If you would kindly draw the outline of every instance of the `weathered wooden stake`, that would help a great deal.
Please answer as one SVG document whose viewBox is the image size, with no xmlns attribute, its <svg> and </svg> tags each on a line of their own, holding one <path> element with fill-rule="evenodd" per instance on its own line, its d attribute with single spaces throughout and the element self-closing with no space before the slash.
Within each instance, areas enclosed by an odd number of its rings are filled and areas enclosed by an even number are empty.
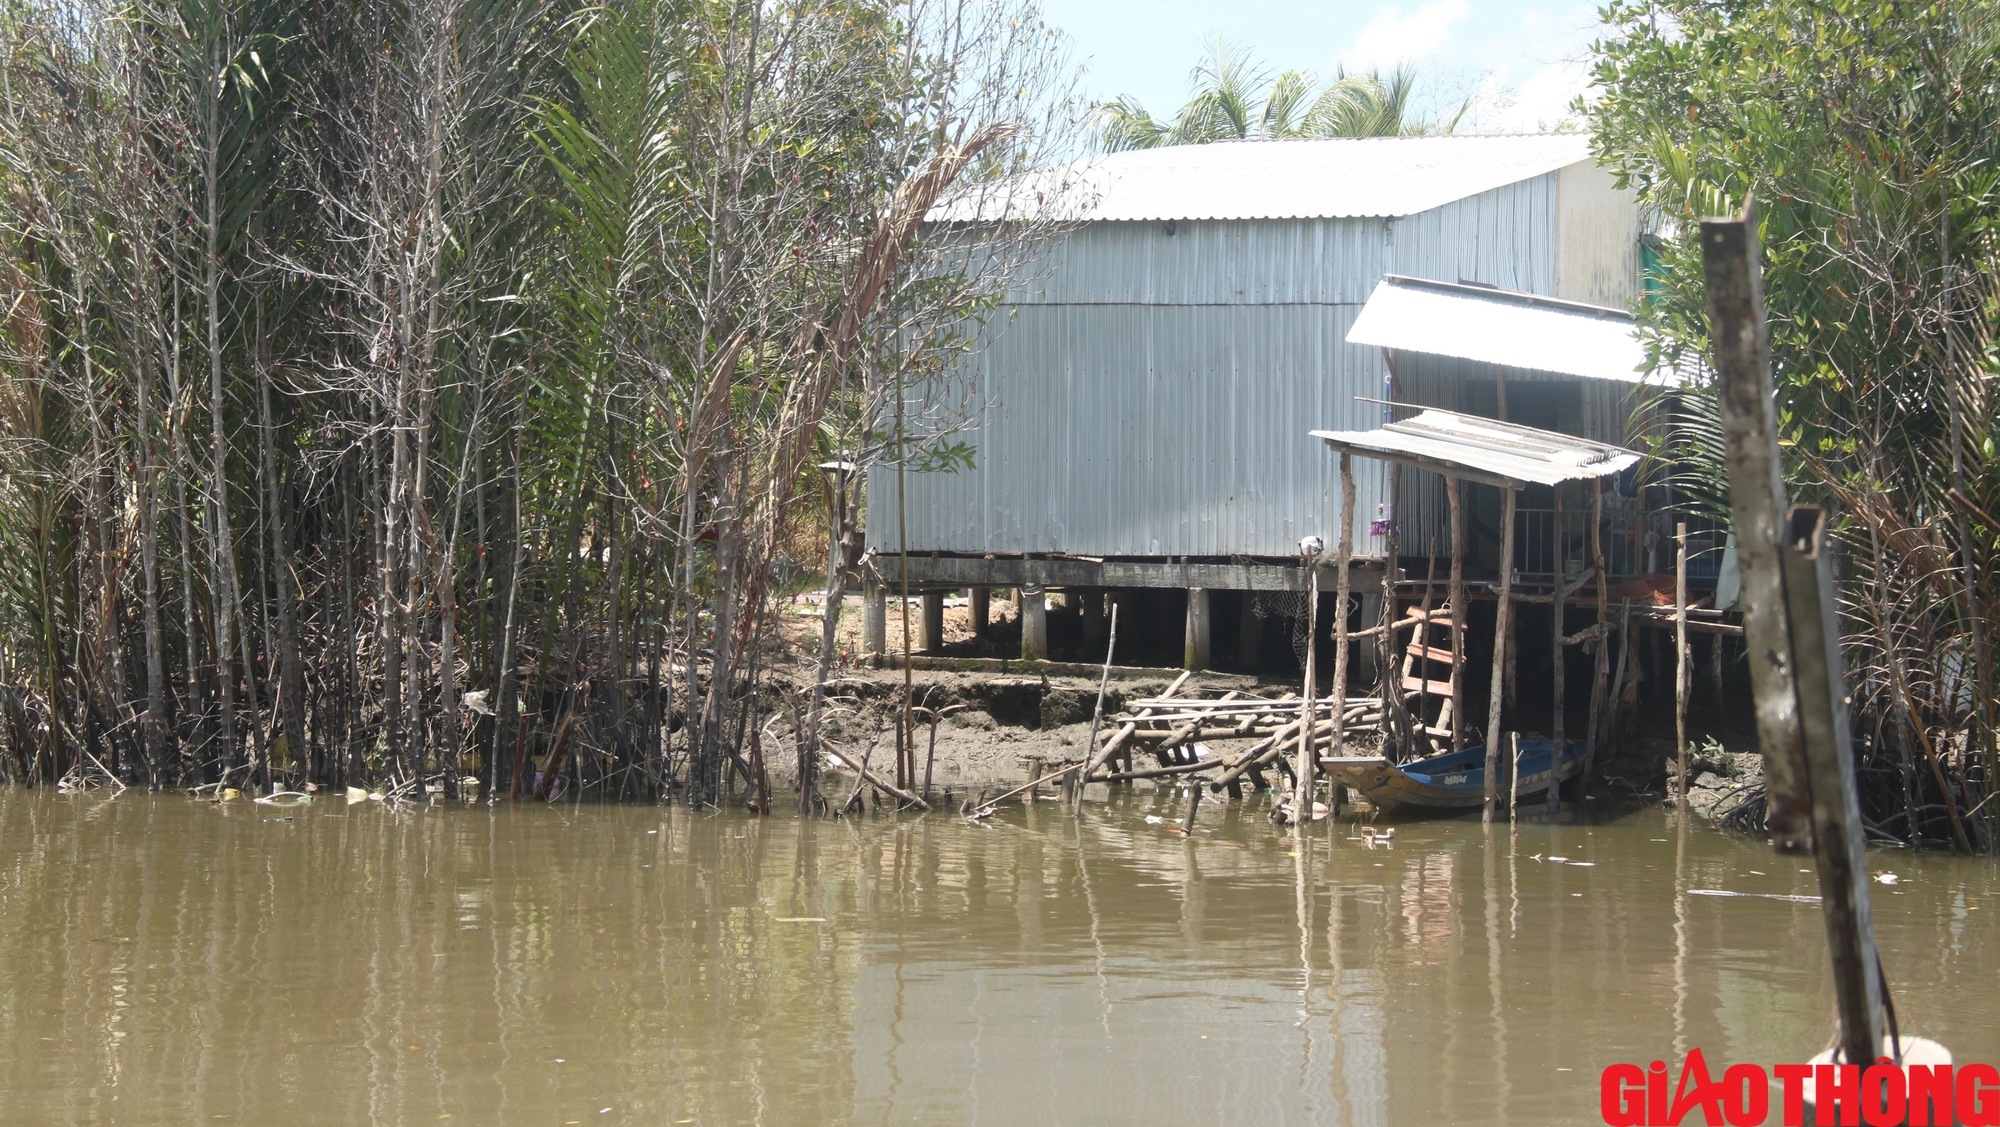
<svg viewBox="0 0 2000 1127">
<path fill-rule="evenodd" d="M 1750 660 L 1760 741 L 1765 757 L 1769 830 L 1780 853 L 1811 848 L 1815 855 L 1841 1028 L 1839 1046 L 1846 1061 L 1857 1065 L 1874 1060 L 1882 1047 L 1882 972 L 1874 940 L 1835 605 L 1837 597 L 1824 543 L 1824 513 L 1804 507 L 1780 516 L 1785 497 L 1778 450 L 1754 206 L 1737 218 L 1701 221 L 1701 242 L 1733 515 L 1738 532 L 1746 646 Z"/>
<path fill-rule="evenodd" d="M 1566 689 L 1565 602 L 1567 584 L 1562 529 L 1563 500 L 1561 483 L 1552 487 L 1553 499 L 1552 527 L 1554 587 L 1552 595 L 1552 694 L 1553 704 L 1551 758 L 1551 780 L 1546 799 L 1546 812 L 1553 817 L 1560 809 L 1560 766 L 1565 750 Z"/>
<path fill-rule="evenodd" d="M 1758 740 L 1764 756 L 1767 797 L 1766 828 L 1780 853 L 1802 853 L 1811 850 L 1810 802 L 1796 712 L 1797 690 L 1792 663 L 1784 657 L 1790 642 L 1780 559 L 1786 499 L 1778 453 L 1776 418 L 1754 217 L 1747 212 L 1741 219 L 1702 221 L 1702 242 L 1706 290 L 1733 520 L 1737 531 L 1744 638 L 1751 669 Z"/>
<path fill-rule="evenodd" d="M 1675 648 L 1676 652 L 1675 708 L 1676 749 L 1679 775 L 1678 796 L 1684 807 L 1689 787 L 1686 717 L 1689 682 L 1689 654 L 1687 642 L 1687 554 L 1685 522 L 1676 522 Z"/>
<path fill-rule="evenodd" d="M 1072 780 L 1070 794 L 1072 815 L 1079 813 L 1083 787 L 1089 773 L 1096 766 L 1090 759 L 1097 754 L 1096 737 L 1102 721 L 1104 701 L 1117 638 L 1118 607 L 1115 602 L 1110 610 L 1109 637 L 1105 661 L 1093 713 L 1090 734 L 1085 746 L 1085 763 Z"/>
<path fill-rule="evenodd" d="M 1520 741 L 1518 732 L 1508 732 L 1507 736 L 1510 758 L 1510 766 L 1507 777 L 1509 822 L 1511 827 L 1515 824 L 1517 815 L 1518 781 L 1518 770 L 1520 758 Z"/>
<path fill-rule="evenodd" d="M 1429 647 L 1430 610 L 1435 581 L 1436 557 L 1435 535 L 1428 542 L 1426 579 L 1420 607 L 1422 621 L 1413 632 L 1413 639 L 1420 651 Z M 1406 671 L 1414 665 L 1417 672 L 1417 710 L 1414 718 L 1416 731 L 1428 747 L 1430 722 L 1426 717 L 1431 680 L 1427 665 L 1420 660 L 1412 662 L 1406 650 L 1403 666 Z"/>
<path fill-rule="evenodd" d="M 1485 784 L 1482 823 L 1491 823 L 1496 817 L 1499 794 L 1500 743 L 1506 671 L 1508 663 L 1514 533 L 1517 492 L 1511 485 L 1501 488 L 1502 495 L 1500 579 L 1497 597 L 1492 670 L 1486 731 Z"/>
<path fill-rule="evenodd" d="M 1450 690 L 1451 696 L 1451 748 L 1455 753 L 1465 747 L 1464 702 L 1464 646 L 1467 620 L 1463 571 L 1465 535 L 1461 480 L 1448 476 L 1447 481 L 1451 521 L 1451 554 L 1448 598 L 1452 609 Z"/>
<path fill-rule="evenodd" d="M 1882 971 L 1873 931 L 1864 838 L 1854 768 L 1836 605 L 1838 597 L 1828 558 L 1825 513 L 1812 506 L 1792 508 L 1788 534 L 1779 552 L 1797 692 L 1796 721 L 1804 751 L 1815 859 L 1841 1026 L 1840 1046 L 1845 1062 L 1872 1062 L 1881 1051 L 1883 1027 Z"/>
<path fill-rule="evenodd" d="M 1310 819 L 1313 788 L 1315 745 L 1315 725 L 1317 605 L 1319 593 L 1318 568 L 1318 552 L 1305 556 L 1309 590 L 1307 602 L 1307 636 L 1300 732 L 1294 779 L 1294 824 L 1300 837 Z"/>
<path fill-rule="evenodd" d="M 1720 716 L 1725 705 L 1724 688 L 1723 636 L 1719 633 L 1711 636 L 1711 662 L 1712 694 L 1717 715 Z"/>
<path fill-rule="evenodd" d="M 1610 639 L 1606 626 L 1608 619 L 1608 567 L 1603 553 L 1601 533 L 1604 479 L 1600 478 L 1593 483 L 1590 547 L 1596 577 L 1597 599 L 1596 621 L 1600 632 L 1594 643 L 1593 679 L 1585 737 L 1586 744 L 1583 767 L 1580 776 L 1586 785 L 1593 774 L 1608 683 Z"/>
<path fill-rule="evenodd" d="M 975 587 L 969 591 L 969 614 L 971 631 L 977 637 L 983 637 L 987 634 L 990 618 L 990 587 Z"/>
<path fill-rule="evenodd" d="M 1628 676 L 1628 668 L 1632 653 L 1631 620 L 1631 600 L 1628 595 L 1622 602 L 1619 632 L 1620 641 L 1618 662 L 1607 696 L 1606 708 L 1601 719 L 1602 731 L 1597 738 L 1608 740 L 1627 700 L 1626 695 Z"/>
<path fill-rule="evenodd" d="M 1336 607 L 1334 614 L 1334 631 L 1336 647 L 1333 685 L 1332 732 L 1328 755 L 1342 755 L 1350 655 L 1349 650 L 1348 605 L 1351 594 L 1351 562 L 1353 551 L 1352 531 L 1356 496 L 1350 453 L 1343 451 L 1339 459 L 1341 505 L 1337 563 Z M 1340 785 L 1336 780 L 1332 785 L 1329 804 L 1330 812 L 1337 814 L 1340 795 Z"/>
</svg>

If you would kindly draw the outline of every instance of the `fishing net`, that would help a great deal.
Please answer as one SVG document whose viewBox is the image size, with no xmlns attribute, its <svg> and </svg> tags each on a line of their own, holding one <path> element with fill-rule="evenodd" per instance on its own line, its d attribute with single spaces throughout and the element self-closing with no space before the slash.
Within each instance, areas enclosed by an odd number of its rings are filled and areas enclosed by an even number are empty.
<svg viewBox="0 0 2000 1127">
<path fill-rule="evenodd" d="M 1259 591 L 1252 593 L 1252 612 L 1260 619 L 1280 618 L 1288 620 L 1291 649 L 1298 664 L 1303 668 L 1307 646 L 1307 593 L 1300 591 Z"/>
</svg>

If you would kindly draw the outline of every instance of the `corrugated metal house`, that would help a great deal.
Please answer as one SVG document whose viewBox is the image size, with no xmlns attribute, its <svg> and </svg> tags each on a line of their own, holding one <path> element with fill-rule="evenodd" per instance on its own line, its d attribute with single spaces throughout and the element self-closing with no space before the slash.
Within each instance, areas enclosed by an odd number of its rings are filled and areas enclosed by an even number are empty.
<svg viewBox="0 0 2000 1127">
<path fill-rule="evenodd" d="M 1249 142 L 1155 149 L 1094 158 L 1080 171 L 1095 199 L 1033 292 L 1013 294 L 969 372 L 983 409 L 959 437 L 977 451 L 969 471 L 905 474 L 909 551 L 934 560 L 910 580 L 922 586 L 1073 582 L 1060 575 L 942 565 L 952 559 L 1080 557 L 1132 565 L 1095 579 L 1107 586 L 1289 587 L 1242 570 L 1156 575 L 1150 566 L 1295 561 L 1302 536 L 1334 538 L 1334 463 L 1307 431 L 1364 429 L 1384 422 L 1383 398 L 1476 410 L 1453 386 L 1452 360 L 1411 364 L 1393 389 L 1387 350 L 1347 339 L 1377 284 L 1390 274 L 1494 287 L 1606 306 L 1623 306 L 1636 294 L 1641 266 L 1638 204 L 1590 159 L 1586 136 L 1566 134 Z M 1557 430 L 1589 419 L 1588 437 L 1618 441 L 1617 386 L 1572 379 L 1576 405 L 1558 404 Z M 1383 466 L 1357 465 L 1356 555 L 1381 556 L 1386 540 L 1368 527 L 1392 509 Z M 876 466 L 868 481 L 868 539 L 885 557 L 899 542 L 896 468 Z M 1402 543 L 1433 517 L 1417 489 Z"/>
</svg>

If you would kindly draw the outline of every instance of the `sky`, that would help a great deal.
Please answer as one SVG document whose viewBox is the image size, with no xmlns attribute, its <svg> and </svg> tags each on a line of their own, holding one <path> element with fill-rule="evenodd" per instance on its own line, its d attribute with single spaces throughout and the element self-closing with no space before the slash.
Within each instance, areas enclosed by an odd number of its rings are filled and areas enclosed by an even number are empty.
<svg viewBox="0 0 2000 1127">
<path fill-rule="evenodd" d="M 1390 70 L 1403 61 L 1418 66 L 1427 110 L 1455 109 L 1466 96 L 1476 94 L 1472 116 L 1462 125 L 1482 131 L 1534 131 L 1562 119 L 1568 101 L 1586 86 L 1585 56 L 1596 33 L 1596 4 L 1551 0 L 1430 0 L 1418 3 L 1375 3 L 1347 0 L 1041 0 L 1045 18 L 1071 36 L 1077 60 L 1085 65 L 1084 89 L 1097 101 L 1130 94 L 1157 117 L 1168 117 L 1186 100 L 1189 70 L 1203 57 L 1206 41 L 1217 34 L 1248 50 L 1273 72 L 1298 68 L 1329 77 L 1337 68 Z"/>
</svg>

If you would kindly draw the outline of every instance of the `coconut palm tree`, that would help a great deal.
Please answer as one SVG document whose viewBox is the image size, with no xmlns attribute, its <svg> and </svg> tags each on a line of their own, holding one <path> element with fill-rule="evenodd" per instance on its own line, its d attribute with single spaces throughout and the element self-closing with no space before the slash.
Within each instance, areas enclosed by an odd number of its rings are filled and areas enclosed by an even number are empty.
<svg viewBox="0 0 2000 1127">
<path fill-rule="evenodd" d="M 1191 98 L 1171 120 L 1159 119 L 1129 95 L 1096 105 L 1093 120 L 1099 145 L 1105 152 L 1217 141 L 1309 137 L 1374 137 L 1453 132 L 1467 109 L 1463 104 L 1447 122 L 1412 115 L 1410 101 L 1417 77 L 1411 68 L 1400 67 L 1386 77 L 1376 71 L 1352 74 L 1339 70 L 1333 81 L 1316 91 L 1317 79 L 1307 71 L 1287 70 L 1273 77 L 1246 50 L 1219 38 L 1208 41 L 1205 57 L 1190 73 Z"/>
</svg>

